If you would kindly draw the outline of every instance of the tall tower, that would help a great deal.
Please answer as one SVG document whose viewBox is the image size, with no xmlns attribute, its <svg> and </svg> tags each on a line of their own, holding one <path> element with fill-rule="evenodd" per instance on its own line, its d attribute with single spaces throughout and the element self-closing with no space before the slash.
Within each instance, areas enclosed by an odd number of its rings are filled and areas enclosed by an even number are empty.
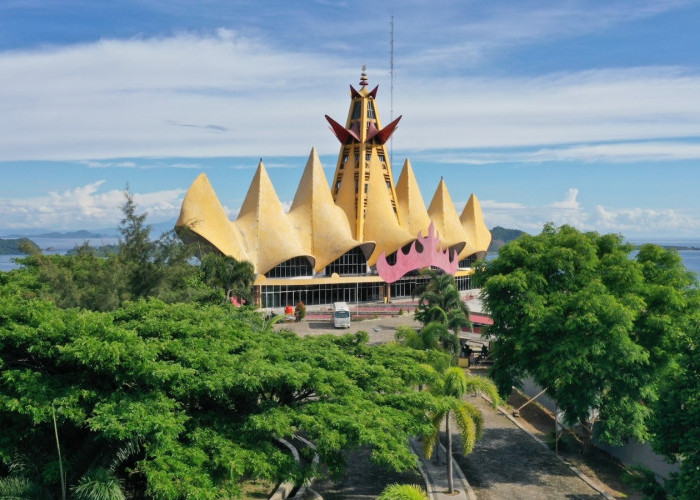
<svg viewBox="0 0 700 500">
<path fill-rule="evenodd" d="M 363 65 L 359 91 L 350 86 L 351 101 L 345 127 L 326 115 L 333 131 L 341 144 L 331 190 L 335 203 L 344 210 L 351 224 L 354 238 L 359 241 L 367 241 L 368 235 L 365 226 L 369 194 L 373 192 L 374 204 L 390 206 L 388 217 L 393 217 L 396 228 L 401 225 L 398 212 L 395 188 L 389 156 L 386 145 L 401 118 L 401 115 L 383 129 L 375 102 L 378 86 L 369 92 L 365 66 Z M 387 205 L 381 199 L 386 192 Z M 380 183 L 384 192 L 376 190 Z"/>
</svg>

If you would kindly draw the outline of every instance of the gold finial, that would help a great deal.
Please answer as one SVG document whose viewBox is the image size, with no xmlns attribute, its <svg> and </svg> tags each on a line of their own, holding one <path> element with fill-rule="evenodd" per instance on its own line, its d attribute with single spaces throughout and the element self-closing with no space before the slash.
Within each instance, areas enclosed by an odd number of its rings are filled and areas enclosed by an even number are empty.
<svg viewBox="0 0 700 500">
<path fill-rule="evenodd" d="M 362 86 L 366 86 L 368 85 L 366 71 L 366 66 L 364 63 L 362 67 L 362 72 L 360 81 L 359 85 Z"/>
</svg>

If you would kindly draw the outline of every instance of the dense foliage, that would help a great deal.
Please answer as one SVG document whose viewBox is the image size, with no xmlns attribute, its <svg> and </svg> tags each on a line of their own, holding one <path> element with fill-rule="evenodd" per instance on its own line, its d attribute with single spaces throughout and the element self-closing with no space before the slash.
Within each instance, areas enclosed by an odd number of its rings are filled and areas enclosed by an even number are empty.
<svg viewBox="0 0 700 500">
<path fill-rule="evenodd" d="M 126 192 L 118 251 L 100 257 L 87 243 L 68 256 L 48 256 L 36 251 L 21 260 L 21 268 L 0 275 L 0 435 L 0 495 L 15 498 L 55 498 L 67 491 L 73 498 L 213 498 L 237 496 L 245 478 L 298 480 L 311 474 L 311 466 L 300 467 L 275 439 L 301 433 L 315 443 L 325 471 L 332 473 L 342 470 L 346 450 L 367 445 L 376 463 L 400 471 L 417 465 L 408 443 L 409 437 L 426 432 L 430 424 L 427 414 L 440 403 L 436 396 L 414 390 L 433 381 L 436 373 L 425 364 L 445 356 L 408 349 L 398 345 L 368 347 L 366 333 L 343 337 L 325 336 L 303 339 L 290 332 L 275 333 L 272 324 L 250 308 L 234 308 L 225 300 L 232 296 L 250 301 L 250 286 L 254 277 L 251 265 L 214 253 L 198 243 L 185 245 L 171 234 L 153 240 L 143 214 L 138 214 L 131 195 Z"/>
<path fill-rule="evenodd" d="M 648 426 L 652 407 L 657 399 L 659 382 L 675 373 L 674 354 L 685 340 L 684 331 L 691 309 L 689 299 L 697 282 L 684 267 L 677 253 L 652 245 L 644 245 L 633 259 L 630 255 L 632 247 L 623 243 L 620 236 L 580 232 L 568 226 L 556 227 L 548 224 L 539 236 L 523 236 L 501 248 L 499 257 L 488 263 L 478 277 L 482 288 L 484 303 L 494 322 L 490 332 L 498 340 L 492 344 L 495 364 L 491 373 L 503 395 L 529 375 L 554 398 L 570 423 L 579 423 L 589 444 L 595 428 L 600 440 L 619 445 L 630 436 L 643 441 L 649 438 Z"/>
<path fill-rule="evenodd" d="M 252 282 L 252 271 L 249 263 L 239 263 L 233 259 L 214 253 L 203 254 L 197 245 L 185 245 L 172 231 L 152 240 L 150 227 L 145 222 L 146 214 L 138 214 L 130 193 L 126 192 L 122 208 L 123 218 L 119 227 L 122 237 L 113 252 L 101 253 L 87 243 L 74 249 L 69 255 L 44 255 L 36 249 L 31 249 L 30 256 L 18 259 L 22 268 L 12 271 L 13 279 L 23 281 L 23 295 L 28 298 L 33 297 L 52 301 L 61 308 L 79 307 L 97 311 L 109 311 L 117 308 L 126 302 L 143 297 L 156 297 L 168 303 L 183 301 L 192 302 L 221 302 L 225 297 L 226 289 L 220 290 L 220 283 L 208 267 L 192 264 L 192 257 L 196 252 L 202 260 L 231 262 L 239 269 L 247 270 L 248 274 L 237 272 L 226 284 L 247 294 Z"/>
<path fill-rule="evenodd" d="M 265 328 L 256 312 L 219 305 L 167 304 L 157 300 L 132 302 L 111 313 L 58 308 L 52 303 L 23 297 L 22 283 L 11 280 L 5 272 L 0 290 L 0 462 L 0 475 L 28 482 L 58 496 L 60 477 L 52 417 L 54 410 L 67 484 L 75 490 L 103 475 L 124 489 L 128 497 L 211 498 L 237 494 L 240 482 L 247 477 L 298 478 L 307 474 L 276 446 L 275 437 L 302 433 L 315 443 L 324 465 L 332 472 L 343 468 L 343 451 L 358 446 L 371 446 L 373 461 L 400 471 L 416 465 L 408 444 L 409 436 L 424 433 L 429 425 L 426 412 L 435 408 L 438 400 L 427 392 L 415 392 L 415 386 L 433 381 L 424 353 L 394 344 L 369 348 L 365 336 L 299 338 L 291 333 L 277 333 Z"/>
<path fill-rule="evenodd" d="M 700 487 L 700 297 L 697 292 L 692 295 L 690 305 L 694 313 L 683 326 L 683 333 L 679 342 L 679 350 L 676 368 L 662 381 L 659 399 L 656 404 L 652 427 L 654 448 L 672 461 L 680 460 L 680 472 L 674 476 L 667 486 L 673 498 L 692 500 L 697 498 Z"/>
</svg>

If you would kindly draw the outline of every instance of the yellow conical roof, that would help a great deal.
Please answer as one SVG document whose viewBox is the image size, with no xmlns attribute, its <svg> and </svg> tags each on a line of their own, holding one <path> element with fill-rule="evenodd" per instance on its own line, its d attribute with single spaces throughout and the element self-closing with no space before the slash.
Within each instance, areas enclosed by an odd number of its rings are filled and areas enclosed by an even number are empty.
<svg viewBox="0 0 700 500">
<path fill-rule="evenodd" d="M 362 244 L 353 238 L 350 224 L 343 209 L 335 205 L 319 158 L 315 148 L 312 148 L 290 210 L 288 215 L 290 223 L 296 232 L 303 248 L 306 253 L 316 258 L 315 270 L 319 271 L 351 249 L 360 246 L 367 259 L 375 247 L 374 242 L 366 242 Z"/>
<path fill-rule="evenodd" d="M 176 228 L 186 228 L 206 240 L 224 254 L 235 258 L 240 261 L 250 259 L 243 249 L 243 245 L 238 234 L 232 231 L 231 223 L 226 213 L 212 187 L 206 175 L 202 173 L 197 177 L 188 190 L 184 199 L 179 217 L 175 225 Z"/>
<path fill-rule="evenodd" d="M 408 243 L 416 239 L 416 235 L 412 235 L 405 229 L 400 226 L 391 202 L 391 187 L 387 185 L 382 166 L 374 150 L 370 158 L 369 167 L 370 174 L 368 183 L 367 200 L 365 215 L 364 239 L 376 241 L 376 249 L 368 261 L 369 265 L 374 265 L 382 252 L 388 256 Z"/>
<path fill-rule="evenodd" d="M 441 178 L 428 210 L 428 214 L 433 222 L 438 233 L 442 244 L 449 248 L 454 249 L 457 254 L 461 253 L 467 241 L 467 236 L 462 226 L 444 180 Z"/>
<path fill-rule="evenodd" d="M 425 206 L 419 187 L 412 169 L 410 161 L 406 158 L 396 188 L 397 204 L 397 208 L 402 227 L 406 229 L 410 234 L 416 236 L 420 233 L 424 236 L 428 234 L 428 230 L 431 221 Z"/>
<path fill-rule="evenodd" d="M 468 248 L 463 249 L 459 257 L 461 259 L 465 258 L 474 253 L 479 253 L 481 258 L 486 253 L 491 242 L 492 236 L 484 221 L 480 203 L 476 195 L 472 193 L 460 217 L 461 223 L 467 235 Z"/>
<path fill-rule="evenodd" d="M 238 217 L 233 226 L 240 231 L 245 250 L 258 273 L 265 273 L 277 265 L 294 257 L 308 257 L 313 266 L 314 260 L 312 255 L 305 251 L 291 226 L 267 173 L 261 160 L 242 206 Z"/>
</svg>

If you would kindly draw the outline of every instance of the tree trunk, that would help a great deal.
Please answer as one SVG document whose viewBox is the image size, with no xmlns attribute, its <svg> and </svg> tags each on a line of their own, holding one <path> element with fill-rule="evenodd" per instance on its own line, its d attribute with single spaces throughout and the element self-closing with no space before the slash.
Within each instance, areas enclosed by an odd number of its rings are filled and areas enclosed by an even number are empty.
<svg viewBox="0 0 700 500">
<path fill-rule="evenodd" d="M 594 448 L 593 441 L 594 422 L 588 421 L 590 420 L 586 420 L 581 422 L 581 428 L 582 448 L 581 453 L 585 456 L 589 456 Z"/>
<path fill-rule="evenodd" d="M 449 422 L 450 412 L 447 412 L 446 419 L 446 430 L 447 442 L 446 457 L 447 467 L 448 487 L 448 491 L 450 495 L 454 493 L 453 477 L 452 456 L 452 439 Z"/>
</svg>

